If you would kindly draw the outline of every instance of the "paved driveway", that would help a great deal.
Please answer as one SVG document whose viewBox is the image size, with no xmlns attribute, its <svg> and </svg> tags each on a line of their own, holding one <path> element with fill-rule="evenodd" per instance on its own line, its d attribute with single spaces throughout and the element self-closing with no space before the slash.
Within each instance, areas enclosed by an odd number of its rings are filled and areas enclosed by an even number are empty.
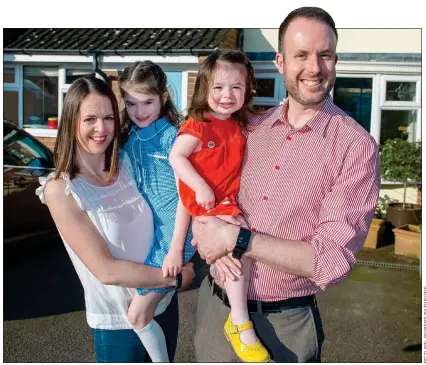
<svg viewBox="0 0 426 365">
<path fill-rule="evenodd" d="M 323 348 L 323 362 L 421 362 L 421 285 L 418 272 L 358 265 L 347 279 L 317 296 L 326 338 Z M 4 349 L 4 362 L 95 362 L 90 331 L 86 325 L 81 287 L 65 251 L 61 245 L 54 245 L 27 258 L 11 259 L 5 256 L 4 283 L 4 329 L 3 333 Z M 198 291 L 196 287 L 201 279 L 201 274 L 195 282 L 194 289 L 179 294 L 180 314 L 181 322 L 176 362 L 195 362 L 192 342 Z M 201 265 L 200 272 L 205 274 L 205 267 Z"/>
</svg>

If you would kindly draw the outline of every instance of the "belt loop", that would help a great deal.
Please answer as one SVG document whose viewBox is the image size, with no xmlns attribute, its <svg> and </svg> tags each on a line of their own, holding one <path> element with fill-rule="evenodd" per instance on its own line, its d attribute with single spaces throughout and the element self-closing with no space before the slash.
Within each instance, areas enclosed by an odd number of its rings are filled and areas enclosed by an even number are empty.
<svg viewBox="0 0 426 365">
<path fill-rule="evenodd" d="M 262 313 L 262 306 L 260 301 L 256 301 L 257 308 L 257 312 Z"/>
<path fill-rule="evenodd" d="M 210 293 L 212 297 L 214 294 L 214 286 L 215 284 L 213 278 L 211 282 L 209 280 L 210 284 Z"/>
</svg>

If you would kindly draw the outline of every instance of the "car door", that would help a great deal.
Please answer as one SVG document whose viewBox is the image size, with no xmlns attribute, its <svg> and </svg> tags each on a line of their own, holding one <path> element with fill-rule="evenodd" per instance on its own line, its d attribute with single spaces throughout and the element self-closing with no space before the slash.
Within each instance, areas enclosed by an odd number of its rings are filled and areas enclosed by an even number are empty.
<svg viewBox="0 0 426 365">
<path fill-rule="evenodd" d="M 4 123 L 4 145 L 3 149 L 4 166 L 3 170 L 4 192 L 3 204 L 4 242 L 6 244 L 22 240 L 35 238 L 45 234 L 55 233 L 56 229 L 47 206 L 41 203 L 39 198 L 35 193 L 36 188 L 40 186 L 38 178 L 46 175 L 53 170 L 52 153 L 43 145 L 29 134 L 15 127 L 9 123 Z"/>
</svg>

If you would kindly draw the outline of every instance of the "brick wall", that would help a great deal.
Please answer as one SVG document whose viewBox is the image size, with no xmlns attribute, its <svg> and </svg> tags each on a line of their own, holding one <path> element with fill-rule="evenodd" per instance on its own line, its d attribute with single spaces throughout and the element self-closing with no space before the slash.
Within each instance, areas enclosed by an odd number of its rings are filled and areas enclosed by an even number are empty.
<svg viewBox="0 0 426 365">
<path fill-rule="evenodd" d="M 41 142 L 52 151 L 53 151 L 56 140 L 56 138 L 54 137 L 34 137 Z"/>
<path fill-rule="evenodd" d="M 194 90 L 196 77 L 197 76 L 197 72 L 189 72 L 188 74 L 188 78 L 187 97 L 187 103 L 188 107 L 189 107 L 192 95 Z"/>
</svg>

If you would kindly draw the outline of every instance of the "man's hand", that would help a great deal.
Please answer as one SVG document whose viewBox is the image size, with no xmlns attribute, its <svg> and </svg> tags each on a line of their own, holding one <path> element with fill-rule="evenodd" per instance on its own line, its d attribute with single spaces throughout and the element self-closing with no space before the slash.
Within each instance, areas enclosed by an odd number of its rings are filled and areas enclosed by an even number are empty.
<svg viewBox="0 0 426 365">
<path fill-rule="evenodd" d="M 212 264 L 218 259 L 233 251 L 240 229 L 237 225 L 230 224 L 216 217 L 204 216 L 194 218 L 192 228 L 194 237 L 192 243 L 197 249 L 201 258 L 207 262 L 207 264 Z"/>
<path fill-rule="evenodd" d="M 232 253 L 230 253 L 216 260 L 214 265 L 215 273 L 214 277 L 216 281 L 220 282 L 222 288 L 225 282 L 227 278 L 233 281 L 237 281 L 242 274 L 242 265 L 241 261 L 232 257 Z"/>
<path fill-rule="evenodd" d="M 184 290 L 189 287 L 193 280 L 195 276 L 195 275 L 192 262 L 186 263 L 188 264 L 183 265 L 181 272 L 182 276 L 182 285 L 180 289 L 178 290 L 180 291 Z"/>
<path fill-rule="evenodd" d="M 180 273 L 182 268 L 183 254 L 181 251 L 171 249 L 167 255 L 163 262 L 162 268 L 163 276 L 164 278 L 169 277 L 173 277 Z"/>
</svg>

